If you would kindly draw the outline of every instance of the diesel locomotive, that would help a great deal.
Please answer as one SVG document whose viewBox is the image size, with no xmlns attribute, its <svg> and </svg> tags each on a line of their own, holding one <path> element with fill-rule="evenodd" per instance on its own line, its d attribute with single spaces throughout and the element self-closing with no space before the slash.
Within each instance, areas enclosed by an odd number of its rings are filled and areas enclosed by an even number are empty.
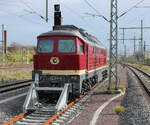
<svg viewBox="0 0 150 125">
<path fill-rule="evenodd" d="M 42 107 L 42 110 L 49 110 L 54 109 L 52 110 L 58 111 L 65 107 L 69 101 L 75 97 L 78 97 L 86 91 L 87 91 L 96 83 L 103 80 L 107 77 L 107 51 L 95 37 L 85 32 L 86 31 L 73 25 L 61 25 L 61 16 L 60 5 L 55 5 L 54 21 L 54 25 L 53 30 L 42 34 L 37 37 L 37 46 L 36 53 L 33 58 L 34 64 L 34 68 L 32 77 L 33 81 L 31 85 L 25 101 L 23 107 L 24 111 L 32 110 L 36 110 Z"/>
<path fill-rule="evenodd" d="M 54 26 L 53 31 L 48 31 L 50 32 L 43 33 L 37 37 L 37 50 L 35 55 L 34 56 L 34 71 L 33 75 L 38 72 L 40 74 L 39 80 L 40 78 L 39 86 L 42 87 L 62 87 L 67 83 L 69 83 L 72 94 L 78 96 L 85 91 L 86 91 L 94 84 L 106 78 L 107 74 L 107 52 L 105 48 L 103 48 L 99 41 L 93 36 L 87 33 L 82 29 L 76 27 L 72 25 L 62 25 L 60 26 Z"/>
</svg>

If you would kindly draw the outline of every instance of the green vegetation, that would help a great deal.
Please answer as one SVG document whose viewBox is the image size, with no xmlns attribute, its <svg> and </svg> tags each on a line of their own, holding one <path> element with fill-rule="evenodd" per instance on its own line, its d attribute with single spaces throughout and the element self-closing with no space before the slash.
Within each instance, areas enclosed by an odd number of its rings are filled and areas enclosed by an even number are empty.
<svg viewBox="0 0 150 125">
<path fill-rule="evenodd" d="M 6 81 L 17 80 L 22 79 L 31 78 L 32 74 L 32 70 L 30 69 L 10 69 L 12 70 L 8 69 L 4 69 L 6 70 L 0 70 L 0 81 L 2 82 Z"/>
<path fill-rule="evenodd" d="M 134 56 L 128 56 L 126 57 L 122 56 L 120 57 L 120 61 L 121 63 L 125 63 L 126 62 L 128 64 L 132 65 L 136 67 L 144 70 L 150 72 L 150 58 L 146 58 L 143 60 L 140 59 L 142 58 L 138 55 Z"/>
<path fill-rule="evenodd" d="M 125 111 L 125 108 L 122 106 L 118 106 L 114 107 L 114 112 L 115 110 L 116 114 L 120 114 L 120 113 Z"/>
<path fill-rule="evenodd" d="M 121 92 L 119 90 L 111 89 L 109 90 L 107 90 L 103 93 L 108 94 L 119 94 Z"/>
<path fill-rule="evenodd" d="M 118 87 L 118 89 L 122 90 L 123 92 L 127 87 L 127 86 L 122 84 L 121 83 Z"/>
<path fill-rule="evenodd" d="M 22 79 L 31 78 L 32 74 L 32 67 L 33 59 L 33 55 L 35 52 L 35 47 L 33 46 L 24 46 L 20 44 L 16 43 L 12 43 L 11 45 L 7 47 L 7 54 L 5 56 L 2 54 L 1 47 L 0 50 L 0 68 L 3 68 L 1 69 L 0 70 L 0 80 L 1 82 L 13 80 L 17 80 Z M 26 65 L 29 64 L 31 65 Z"/>
<path fill-rule="evenodd" d="M 124 92 L 122 91 L 126 91 L 124 90 L 128 87 L 126 86 L 121 84 L 119 85 L 118 85 L 117 90 L 115 85 L 113 85 L 111 86 L 110 91 L 108 88 L 107 90 L 102 93 L 104 94 L 118 94 L 122 92 L 120 91 Z"/>
<path fill-rule="evenodd" d="M 146 58 L 144 61 L 145 63 L 150 65 L 150 58 Z"/>
<path fill-rule="evenodd" d="M 23 46 L 19 44 L 15 43 L 12 43 L 11 45 L 7 47 L 7 53 L 4 57 L 2 53 L 0 53 L 0 64 L 22 64 L 22 63 L 24 64 L 29 63 L 27 64 L 31 64 L 33 60 L 33 55 L 35 52 L 35 47 L 33 46 Z"/>
<path fill-rule="evenodd" d="M 123 90 L 127 88 L 128 87 L 122 84 L 119 84 L 117 87 L 118 91 L 119 89 L 123 91 L 125 91 Z M 113 90 L 117 89 L 116 88 L 116 85 L 112 85 L 111 88 Z"/>
<path fill-rule="evenodd" d="M 147 66 L 140 63 L 133 63 L 132 65 L 143 70 L 150 72 L 150 66 Z"/>
</svg>

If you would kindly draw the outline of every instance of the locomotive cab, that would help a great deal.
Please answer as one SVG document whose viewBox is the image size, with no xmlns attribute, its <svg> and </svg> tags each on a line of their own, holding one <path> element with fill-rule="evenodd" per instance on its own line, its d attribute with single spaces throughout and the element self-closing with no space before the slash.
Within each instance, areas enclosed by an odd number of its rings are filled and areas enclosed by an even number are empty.
<svg viewBox="0 0 150 125">
<path fill-rule="evenodd" d="M 34 69 L 37 70 L 77 70 L 85 67 L 82 66 L 84 65 L 79 64 L 79 55 L 84 55 L 84 44 L 77 39 L 79 38 L 71 37 L 58 37 L 60 36 L 56 37 L 38 38 L 37 49 L 36 53 L 34 56 Z"/>
</svg>

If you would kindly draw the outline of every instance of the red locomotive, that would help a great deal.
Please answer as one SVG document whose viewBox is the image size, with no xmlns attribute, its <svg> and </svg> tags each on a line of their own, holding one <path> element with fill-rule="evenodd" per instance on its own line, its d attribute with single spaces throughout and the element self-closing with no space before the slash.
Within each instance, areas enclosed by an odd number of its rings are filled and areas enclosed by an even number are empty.
<svg viewBox="0 0 150 125">
<path fill-rule="evenodd" d="M 99 41 L 94 37 L 83 30 L 72 25 L 61 25 L 61 16 L 60 5 L 55 5 L 54 21 L 54 25 L 53 30 L 42 34 L 37 37 L 38 42 L 37 43 L 37 48 L 36 53 L 34 56 L 34 65 L 33 78 L 33 82 L 30 88 L 23 107 L 24 111 L 32 110 L 36 110 L 42 107 L 42 110 L 48 110 L 52 109 L 58 111 L 66 107 L 67 103 L 73 99 L 72 96 L 79 96 L 86 91 L 90 89 L 91 86 L 100 81 L 101 81 L 107 77 L 107 51 L 101 46 Z"/>
<path fill-rule="evenodd" d="M 81 93 L 87 90 L 94 84 L 106 78 L 107 76 L 107 51 L 101 46 L 99 41 L 94 37 L 85 32 L 83 29 L 80 29 L 72 25 L 62 25 L 58 26 L 54 26 L 54 27 L 53 31 L 47 32 L 42 34 L 37 37 L 38 40 L 37 45 L 37 50 L 35 55 L 34 56 L 34 72 L 38 72 L 40 75 L 40 79 L 39 86 L 42 87 L 62 87 L 67 83 L 69 83 L 71 87 L 70 88 L 72 93 L 79 96 Z"/>
</svg>

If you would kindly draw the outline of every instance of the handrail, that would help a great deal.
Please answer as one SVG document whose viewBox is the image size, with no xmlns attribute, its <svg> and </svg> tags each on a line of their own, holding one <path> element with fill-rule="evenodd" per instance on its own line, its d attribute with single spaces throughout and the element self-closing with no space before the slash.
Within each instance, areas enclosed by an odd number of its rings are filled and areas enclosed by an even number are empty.
<svg viewBox="0 0 150 125">
<path fill-rule="evenodd" d="M 58 101 L 55 107 L 57 110 L 58 111 L 63 108 L 65 108 L 66 105 L 67 107 L 68 93 L 69 84 L 65 84 L 63 91 L 62 91 Z"/>
<path fill-rule="evenodd" d="M 23 107 L 23 111 L 25 112 L 26 111 L 28 106 L 29 106 L 30 101 L 32 97 L 33 90 L 34 86 L 34 83 L 32 83 L 29 91 L 26 97 Z"/>
<path fill-rule="evenodd" d="M 35 74 L 35 80 L 32 84 L 29 91 L 23 106 L 23 110 L 25 113 L 27 109 L 28 109 L 31 102 L 32 100 L 33 104 L 32 102 L 32 107 L 34 107 L 34 105 L 37 101 L 36 89 L 36 85 L 37 87 L 39 83 L 39 74 Z"/>
</svg>

